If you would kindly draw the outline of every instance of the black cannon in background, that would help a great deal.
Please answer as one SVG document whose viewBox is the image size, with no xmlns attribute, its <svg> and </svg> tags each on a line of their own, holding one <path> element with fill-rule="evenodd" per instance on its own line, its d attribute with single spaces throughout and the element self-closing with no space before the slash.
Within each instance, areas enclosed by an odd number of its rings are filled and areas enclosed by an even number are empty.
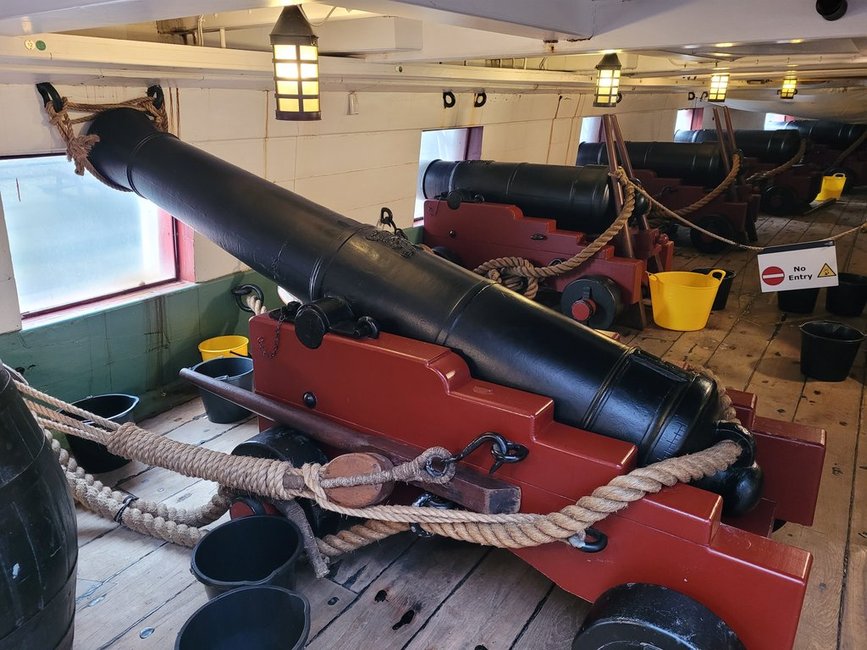
<svg viewBox="0 0 867 650">
<path fill-rule="evenodd" d="M 422 188 L 426 201 L 424 209 L 423 242 L 448 259 L 472 270 L 495 258 L 517 256 L 528 260 L 536 266 L 547 266 L 573 257 L 613 223 L 617 215 L 608 167 L 594 165 L 580 167 L 544 164 L 435 160 L 423 172 Z M 578 321 L 605 330 L 623 315 L 633 325 L 641 324 L 641 287 L 649 262 L 653 271 L 670 270 L 674 245 L 660 230 L 639 227 L 638 220 L 649 206 L 639 194 L 631 226 L 576 270 L 546 280 L 537 298 Z"/>
<path fill-rule="evenodd" d="M 718 185 L 728 175 L 727 163 L 714 143 L 627 142 L 625 146 L 636 177 L 648 193 L 669 209 L 678 210 L 691 206 Z M 734 241 L 743 242 L 756 240 L 755 221 L 758 213 L 760 197 L 747 185 L 736 181 L 729 189 L 707 205 L 686 216 L 692 223 L 718 235 Z M 578 149 L 577 165 L 607 164 L 608 159 L 606 143 L 581 142 Z M 698 250 L 709 253 L 720 252 L 726 248 L 726 244 L 702 234 L 697 230 L 691 228 L 690 239 Z"/>
<path fill-rule="evenodd" d="M 867 182 L 867 147 L 864 142 L 867 125 L 855 124 L 824 120 L 792 120 L 785 125 L 787 129 L 797 130 L 803 138 L 809 140 L 804 162 L 811 164 L 822 171 L 824 175 L 831 176 L 838 173 L 846 174 L 845 191 Z M 844 156 L 843 154 L 856 143 L 855 148 Z"/>
<path fill-rule="evenodd" d="M 806 212 L 821 189 L 822 173 L 817 166 L 800 162 L 767 178 L 759 180 L 756 184 L 761 194 L 760 210 L 773 215 L 796 215 Z M 743 173 L 745 177 L 770 172 L 795 158 L 800 150 L 802 138 L 797 131 L 789 129 L 772 130 L 735 130 L 734 135 L 737 148 L 743 154 Z M 715 129 L 698 130 L 680 130 L 675 133 L 675 141 L 685 143 L 716 143 L 719 135 Z"/>
</svg>

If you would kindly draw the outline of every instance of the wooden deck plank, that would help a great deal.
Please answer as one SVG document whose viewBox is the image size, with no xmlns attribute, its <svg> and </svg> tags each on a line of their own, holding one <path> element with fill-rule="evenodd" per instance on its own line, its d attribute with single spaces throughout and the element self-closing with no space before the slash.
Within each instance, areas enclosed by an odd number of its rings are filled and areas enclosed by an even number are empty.
<svg viewBox="0 0 867 650">
<path fill-rule="evenodd" d="M 309 647 L 330 650 L 334 648 L 366 648 L 375 640 L 376 647 L 381 650 L 402 648 L 435 612 L 444 599 L 455 589 L 489 551 L 485 548 L 443 539 L 430 539 L 414 545 L 359 595 L 346 612 L 310 642 Z"/>
<path fill-rule="evenodd" d="M 541 607 L 514 644 L 513 650 L 530 650 L 562 648 L 569 648 L 591 605 L 555 586 L 550 591 Z"/>
<path fill-rule="evenodd" d="M 867 416 L 864 411 L 867 407 L 867 389 L 862 394 L 862 398 L 856 458 L 854 468 L 855 479 L 851 495 L 850 506 L 851 515 L 848 540 L 848 557 L 845 571 L 847 579 L 843 593 L 842 610 L 840 625 L 840 648 L 844 650 L 856 650 L 863 647 L 867 636 L 867 556 L 867 498 Z"/>
<path fill-rule="evenodd" d="M 405 648 L 409 650 L 438 650 L 442 648 L 492 648 L 509 647 L 522 630 L 549 591 L 553 583 L 506 550 L 496 549 L 486 556 L 482 562 L 444 603 Z M 473 625 L 467 625 L 467 614 L 478 612 Z"/>
</svg>

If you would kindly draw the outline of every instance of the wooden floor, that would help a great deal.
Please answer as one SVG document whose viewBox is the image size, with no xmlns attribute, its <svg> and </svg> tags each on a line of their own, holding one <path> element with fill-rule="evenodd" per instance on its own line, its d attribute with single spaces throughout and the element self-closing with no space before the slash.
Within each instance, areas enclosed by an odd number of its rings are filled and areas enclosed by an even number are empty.
<svg viewBox="0 0 867 650">
<path fill-rule="evenodd" d="M 676 362 L 685 360 L 710 367 L 730 386 L 758 394 L 760 415 L 825 427 L 828 433 L 827 457 L 815 525 L 809 529 L 789 523 L 774 535 L 779 541 L 809 550 L 815 558 L 796 645 L 798 649 L 866 648 L 867 642 L 867 451 L 864 413 L 864 347 L 849 378 L 841 383 L 805 382 L 798 369 L 799 323 L 824 314 L 823 295 L 813 317 L 796 317 L 778 312 L 774 294 L 759 294 L 755 256 L 743 251 L 717 256 L 697 255 L 691 247 L 680 246 L 675 267 L 717 266 L 738 271 L 727 310 L 713 313 L 705 330 L 681 333 L 652 328 L 626 336 L 626 341 Z M 311 649 L 408 648 L 567 649 L 589 605 L 553 587 L 552 583 L 508 553 L 440 539 L 426 540 L 403 534 L 337 562 L 329 579 L 315 581 L 305 566 L 299 586 L 312 603 Z M 75 648 L 169 648 L 186 618 L 206 600 L 203 589 L 189 574 L 189 551 L 137 535 L 80 509 L 78 583 Z M 865 199 L 857 197 L 805 217 L 795 219 L 762 217 L 757 227 L 762 245 L 822 239 L 865 221 Z M 143 423 L 145 427 L 179 440 L 226 451 L 256 432 L 255 424 L 218 425 L 208 422 L 197 400 Z M 179 507 L 204 503 L 215 486 L 134 463 L 104 479 L 145 499 L 160 499 Z M 837 242 L 840 268 L 867 274 L 867 234 Z M 864 329 L 865 319 L 836 318 Z"/>
</svg>

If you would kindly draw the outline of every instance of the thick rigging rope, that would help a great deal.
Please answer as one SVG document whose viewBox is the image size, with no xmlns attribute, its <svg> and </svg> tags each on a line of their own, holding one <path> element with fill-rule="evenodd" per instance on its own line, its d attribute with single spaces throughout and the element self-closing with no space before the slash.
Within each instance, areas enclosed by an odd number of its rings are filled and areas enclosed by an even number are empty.
<svg viewBox="0 0 867 650">
<path fill-rule="evenodd" d="M 530 261 L 521 257 L 511 256 L 492 259 L 475 268 L 474 272 L 489 278 L 515 291 L 521 290 L 526 297 L 533 299 L 539 290 L 539 280 L 560 276 L 574 271 L 606 246 L 627 224 L 635 209 L 635 185 L 622 183 L 623 170 L 619 169 L 614 176 L 616 181 L 624 185 L 625 193 L 624 202 L 619 214 L 612 224 L 592 242 L 571 258 L 561 262 L 547 266 L 537 267 Z"/>
<path fill-rule="evenodd" d="M 718 198 L 722 193 L 726 191 L 737 178 L 741 165 L 741 155 L 735 154 L 732 159 L 732 165 L 727 175 L 719 185 L 694 203 L 679 209 L 672 211 L 676 214 L 681 217 L 688 215 L 703 208 Z M 663 205 L 655 201 L 654 207 Z"/>
<path fill-rule="evenodd" d="M 805 138 L 802 138 L 798 149 L 795 155 L 787 161 L 775 168 L 762 172 L 757 172 L 745 179 L 745 183 L 756 184 L 780 174 L 786 171 L 801 161 L 806 150 L 807 142 Z"/>
<path fill-rule="evenodd" d="M 66 144 L 67 159 L 74 162 L 76 175 L 84 175 L 85 169 L 98 180 L 109 187 L 122 191 L 131 191 L 126 188 L 118 185 L 100 174 L 91 163 L 88 157 L 92 148 L 99 140 L 99 136 L 92 134 L 84 135 L 75 133 L 74 125 L 89 122 L 102 112 L 118 108 L 130 108 L 146 113 L 152 118 L 157 129 L 164 132 L 168 131 L 168 118 L 163 101 L 158 109 L 153 98 L 146 96 L 120 102 L 104 104 L 96 104 L 73 102 L 64 97 L 60 99 L 62 107 L 57 111 L 52 101 L 46 102 L 45 109 L 50 121 Z M 73 119 L 69 117 L 70 112 L 86 113 L 86 115 Z"/>
<path fill-rule="evenodd" d="M 86 507 L 136 530 L 177 544 L 192 546 L 203 535 L 199 527 L 220 517 L 229 504 L 230 488 L 280 501 L 301 497 L 312 499 L 325 509 L 370 521 L 317 541 L 318 551 L 328 558 L 406 529 L 410 523 L 418 523 L 429 532 L 471 542 L 509 548 L 519 548 L 561 541 L 581 547 L 585 529 L 647 495 L 681 482 L 690 482 L 723 470 L 736 461 L 742 451 L 734 441 L 723 441 L 708 449 L 689 455 L 667 459 L 616 477 L 576 503 L 551 514 L 491 514 L 396 505 L 349 508 L 332 503 L 325 492 L 329 479 L 322 479 L 320 464 L 306 464 L 298 469 L 287 463 L 265 458 L 239 457 L 176 441 L 143 430 L 132 423 L 117 424 L 61 401 L 18 381 L 16 385 L 43 429 L 66 433 L 104 444 L 111 453 L 219 483 L 220 491 L 206 506 L 194 511 L 178 510 L 147 502 L 131 502 L 130 495 L 111 490 L 80 469 L 56 440 L 52 442 L 77 501 Z M 449 450 L 431 448 L 412 461 L 387 472 L 359 477 L 344 477 L 344 485 L 369 484 L 393 480 L 438 482 L 450 480 L 455 470 L 438 480 L 421 470 L 431 458 L 442 458 Z M 57 412 L 56 407 L 88 419 L 92 425 Z"/>
</svg>

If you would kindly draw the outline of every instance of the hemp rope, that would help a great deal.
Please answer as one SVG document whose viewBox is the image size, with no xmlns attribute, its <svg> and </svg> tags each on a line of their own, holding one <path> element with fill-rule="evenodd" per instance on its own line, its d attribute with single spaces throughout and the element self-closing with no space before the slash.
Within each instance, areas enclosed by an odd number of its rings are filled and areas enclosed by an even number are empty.
<svg viewBox="0 0 867 650">
<path fill-rule="evenodd" d="M 143 430 L 131 423 L 112 426 L 113 432 L 104 431 L 77 421 L 72 425 L 44 417 L 46 408 L 33 402 L 46 394 L 20 383 L 19 388 L 43 425 L 49 428 L 80 430 L 85 438 L 99 440 L 113 453 L 220 483 L 223 490 L 232 487 L 282 501 L 299 496 L 314 499 L 322 508 L 350 516 L 375 518 L 376 523 L 368 522 L 320 541 L 319 546 L 324 555 L 329 555 L 367 544 L 404 529 L 410 523 L 419 523 L 427 531 L 461 540 L 509 548 L 517 548 L 568 540 L 580 545 L 586 528 L 651 493 L 680 482 L 689 482 L 725 469 L 740 456 L 740 447 L 732 441 L 723 441 L 708 449 L 689 455 L 667 459 L 616 477 L 576 503 L 548 515 L 522 513 L 500 515 L 408 506 L 376 506 L 365 508 L 347 508 L 331 503 L 327 498 L 319 464 L 306 464 L 299 469 L 304 479 L 304 488 L 288 488 L 283 480 L 299 471 L 287 463 L 261 458 L 239 457 L 175 441 Z M 177 543 L 192 545 L 202 534 L 197 528 L 145 512 L 140 507 L 128 508 L 119 514 L 121 521 L 134 529 Z M 105 516 L 116 517 L 127 496 L 112 492 L 97 482 L 67 471 L 79 502 Z M 225 504 L 219 502 L 210 510 L 215 512 Z M 45 396 L 55 403 L 65 404 L 59 400 Z M 416 461 L 422 465 L 423 454 Z M 358 478 L 350 477 L 354 485 Z"/>
<path fill-rule="evenodd" d="M 265 306 L 262 300 L 260 300 L 256 294 L 251 292 L 245 296 L 245 303 L 252 311 L 254 315 L 260 315 L 268 312 L 268 310 Z"/>
<path fill-rule="evenodd" d="M 154 124 L 157 129 L 164 132 L 168 131 L 168 118 L 165 108 L 165 103 L 158 109 L 154 104 L 153 98 L 145 96 L 115 103 L 99 104 L 72 102 L 65 97 L 61 98 L 62 108 L 56 112 L 52 101 L 45 103 L 45 109 L 51 124 L 55 127 L 66 144 L 67 159 L 74 162 L 76 175 L 84 175 L 85 168 L 98 180 L 109 187 L 122 191 L 131 191 L 102 176 L 93 166 L 88 157 L 92 148 L 99 140 L 99 136 L 92 134 L 84 135 L 75 133 L 74 125 L 91 121 L 102 112 L 118 108 L 130 108 L 144 112 L 153 118 Z M 69 118 L 69 112 L 82 112 L 88 114 L 74 119 Z"/>
<path fill-rule="evenodd" d="M 631 184 L 623 184 L 621 178 L 623 170 L 619 168 L 613 177 L 624 186 L 625 192 L 624 203 L 619 214 L 613 223 L 592 242 L 574 256 L 562 262 L 538 268 L 525 258 L 510 256 L 492 259 L 475 268 L 474 272 L 489 278 L 513 290 L 517 291 L 525 279 L 527 284 L 522 293 L 531 300 L 536 296 L 539 288 L 539 280 L 560 276 L 575 270 L 596 254 L 605 246 L 625 227 L 635 208 L 635 186 Z"/>
<path fill-rule="evenodd" d="M 759 253 L 765 251 L 765 247 L 754 246 L 741 243 L 721 236 L 697 225 L 662 204 L 643 188 L 624 177 L 619 177 L 625 185 L 633 185 L 636 191 L 641 194 L 652 203 L 656 212 L 685 226 L 696 230 L 705 235 L 734 247 Z M 864 226 L 866 222 L 837 234 L 817 241 L 835 241 L 856 232 L 860 231 Z M 800 242 L 805 245 L 816 242 Z"/>
<path fill-rule="evenodd" d="M 692 204 L 676 210 L 673 212 L 682 217 L 703 208 L 712 202 L 728 189 L 731 184 L 735 181 L 740 170 L 741 162 L 741 156 L 737 153 L 732 156 L 732 165 L 728 174 L 718 186 Z M 665 210 L 671 211 L 656 200 L 654 202 L 655 206 L 665 207 Z M 646 196 L 650 196 L 645 193 Z"/>
<path fill-rule="evenodd" d="M 758 172 L 745 179 L 745 183 L 756 184 L 773 177 L 789 169 L 800 162 L 805 153 L 807 144 L 806 139 L 802 137 L 798 150 L 794 156 L 786 162 L 775 168 L 762 172 Z"/>
<path fill-rule="evenodd" d="M 848 147 L 837 157 L 831 165 L 833 167 L 840 165 L 849 155 L 859 148 L 864 141 L 867 140 L 867 128 L 849 147 Z"/>
</svg>

